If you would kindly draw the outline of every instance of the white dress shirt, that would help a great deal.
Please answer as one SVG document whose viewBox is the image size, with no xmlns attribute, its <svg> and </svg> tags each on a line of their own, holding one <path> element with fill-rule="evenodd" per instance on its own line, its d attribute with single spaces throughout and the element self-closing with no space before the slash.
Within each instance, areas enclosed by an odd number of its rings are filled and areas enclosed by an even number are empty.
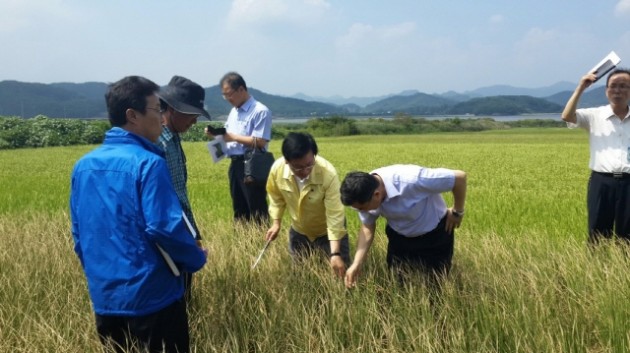
<svg viewBox="0 0 630 353">
<path fill-rule="evenodd" d="M 407 237 L 416 237 L 432 231 L 446 214 L 447 207 L 441 193 L 451 191 L 455 182 L 455 174 L 453 170 L 442 168 L 431 169 L 415 165 L 392 165 L 374 170 L 370 173 L 380 176 L 383 181 L 386 193 L 386 197 L 377 209 L 358 213 L 363 224 L 374 224 L 379 215 L 387 219 L 389 226 L 397 232 Z"/>
<path fill-rule="evenodd" d="M 569 128 L 574 128 L 579 127 L 584 129 L 589 132 L 590 148 L 590 155 L 589 168 L 594 171 L 608 173 L 619 172 L 630 173 L 630 118 L 630 110 L 622 122 L 614 113 L 610 105 L 591 108 L 579 109 L 576 111 L 577 123 L 567 123 Z"/>
</svg>

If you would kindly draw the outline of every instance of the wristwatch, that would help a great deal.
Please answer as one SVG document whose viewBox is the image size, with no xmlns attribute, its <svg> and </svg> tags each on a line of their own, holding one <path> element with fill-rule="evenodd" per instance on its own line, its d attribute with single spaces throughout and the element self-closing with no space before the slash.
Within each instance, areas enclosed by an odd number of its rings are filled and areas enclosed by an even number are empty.
<svg viewBox="0 0 630 353">
<path fill-rule="evenodd" d="M 460 218 L 464 216 L 464 210 L 459 211 L 454 209 L 453 208 L 452 213 L 455 217 Z"/>
</svg>

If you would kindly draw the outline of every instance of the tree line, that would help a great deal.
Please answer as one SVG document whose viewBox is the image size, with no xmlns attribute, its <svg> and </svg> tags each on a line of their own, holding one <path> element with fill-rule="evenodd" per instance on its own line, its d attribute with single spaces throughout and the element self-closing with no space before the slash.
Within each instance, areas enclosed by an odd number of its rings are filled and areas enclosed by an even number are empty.
<svg viewBox="0 0 630 353">
<path fill-rule="evenodd" d="M 338 115 L 310 119 L 303 123 L 282 123 L 272 125 L 272 138 L 281 139 L 292 131 L 306 131 L 317 137 L 362 135 L 407 134 L 421 134 L 439 132 L 451 132 L 478 131 L 527 127 L 562 127 L 566 125 L 560 121 L 535 119 L 505 122 L 497 121 L 491 118 L 470 118 L 462 119 L 457 117 L 438 120 L 414 117 L 401 113 L 391 119 L 375 118 L 354 119 Z M 58 119 L 40 115 L 31 119 L 24 119 L 17 117 L 0 117 L 0 149 L 30 148 L 60 146 L 98 144 L 102 143 L 105 133 L 111 126 L 107 120 Z M 186 133 L 181 135 L 184 141 L 208 141 L 203 129 L 208 125 L 199 121 Z M 215 126 L 221 126 L 223 122 L 210 122 Z"/>
</svg>

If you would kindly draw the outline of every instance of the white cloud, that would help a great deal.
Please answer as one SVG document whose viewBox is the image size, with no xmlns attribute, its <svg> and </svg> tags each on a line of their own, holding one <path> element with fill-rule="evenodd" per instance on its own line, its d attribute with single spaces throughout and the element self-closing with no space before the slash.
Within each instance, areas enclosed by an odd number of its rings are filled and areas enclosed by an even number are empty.
<svg viewBox="0 0 630 353">
<path fill-rule="evenodd" d="M 227 17 L 227 21 L 228 27 L 237 29 L 242 26 L 256 26 L 268 24 L 283 23 L 288 23 L 304 25 L 315 23 L 331 8 L 330 4 L 324 0 L 234 0 Z"/>
<path fill-rule="evenodd" d="M 619 1 L 615 7 L 615 13 L 616 15 L 621 17 L 622 16 L 630 15 L 630 0 L 619 0 Z"/>
<path fill-rule="evenodd" d="M 554 43 L 560 42 L 558 39 L 558 33 L 554 30 L 547 30 L 539 28 L 531 28 L 520 41 L 516 43 L 515 48 L 518 54 L 520 54 L 521 58 L 532 58 L 532 60 L 537 60 L 537 56 L 536 53 L 539 53 L 545 49 L 555 45 Z"/>
<path fill-rule="evenodd" d="M 343 48 L 361 46 L 368 43 L 372 43 L 376 41 L 381 42 L 388 42 L 407 37 L 415 31 L 416 27 L 415 23 L 409 22 L 406 22 L 395 25 L 375 27 L 374 26 L 360 23 L 355 23 L 349 28 L 347 33 L 337 39 L 336 44 L 338 48 Z"/>
</svg>

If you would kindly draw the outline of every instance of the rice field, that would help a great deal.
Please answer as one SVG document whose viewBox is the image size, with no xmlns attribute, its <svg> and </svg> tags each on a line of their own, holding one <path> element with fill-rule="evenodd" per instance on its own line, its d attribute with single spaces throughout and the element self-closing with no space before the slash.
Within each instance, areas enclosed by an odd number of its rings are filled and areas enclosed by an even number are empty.
<svg viewBox="0 0 630 353">
<path fill-rule="evenodd" d="M 227 181 L 227 160 L 213 165 L 204 143 L 186 143 L 190 199 L 210 256 L 206 267 L 196 275 L 190 314 L 192 352 L 630 352 L 630 281 L 628 248 L 608 243 L 594 250 L 586 247 L 586 183 L 588 179 L 588 142 L 585 132 L 550 128 L 405 136 L 362 136 L 317 139 L 321 155 L 335 165 L 341 177 L 351 170 L 370 170 L 387 164 L 406 163 L 465 170 L 469 175 L 466 215 L 461 228 L 457 230 L 453 272 L 437 294 L 426 287 L 421 279 L 413 279 L 401 287 L 385 266 L 386 239 L 381 219 L 370 255 L 357 288 L 349 291 L 331 273 L 325 261 L 316 257 L 301 265 L 292 264 L 287 249 L 288 220 L 283 223 L 284 232 L 270 247 L 259 266 L 253 271 L 249 268 L 264 244 L 262 229 L 233 227 Z M 95 146 L 0 151 L 0 352 L 100 352 L 84 277 L 72 247 L 68 211 L 69 176 L 75 160 Z M 347 208 L 348 227 L 353 250 L 358 223 L 357 214 Z M 272 141 L 271 149 L 278 158 L 281 141 Z"/>
</svg>

